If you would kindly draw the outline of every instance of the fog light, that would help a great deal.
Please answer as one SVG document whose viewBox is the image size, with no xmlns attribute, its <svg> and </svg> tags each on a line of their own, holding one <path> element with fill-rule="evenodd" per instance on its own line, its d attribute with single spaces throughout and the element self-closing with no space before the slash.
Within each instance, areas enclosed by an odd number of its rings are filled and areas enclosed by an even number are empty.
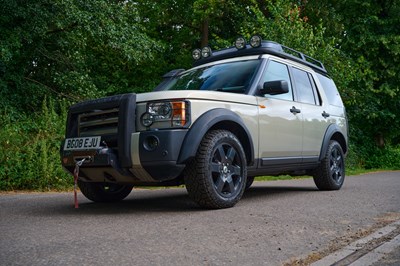
<svg viewBox="0 0 400 266">
<path fill-rule="evenodd" d="M 198 60 L 201 59 L 201 55 L 202 51 L 200 49 L 196 49 L 192 51 L 192 56 L 194 60 Z"/>
<path fill-rule="evenodd" d="M 238 50 L 246 48 L 246 40 L 242 37 L 238 37 L 240 38 L 237 38 L 235 42 L 235 46 Z"/>
<path fill-rule="evenodd" d="M 147 112 L 142 115 L 141 120 L 142 125 L 146 127 L 150 127 L 153 123 L 154 119 L 152 115 L 149 113 Z"/>
<path fill-rule="evenodd" d="M 143 143 L 143 147 L 147 150 L 150 151 L 154 151 L 159 145 L 159 139 L 155 136 L 148 136 Z"/>
<path fill-rule="evenodd" d="M 212 55 L 212 51 L 210 47 L 206 46 L 207 47 L 203 47 L 201 51 L 201 56 L 204 58 L 206 58 Z"/>
<path fill-rule="evenodd" d="M 253 48 L 257 48 L 261 46 L 262 40 L 263 39 L 259 36 L 257 35 L 253 35 L 255 36 L 252 36 L 250 40 L 250 44 Z"/>
</svg>

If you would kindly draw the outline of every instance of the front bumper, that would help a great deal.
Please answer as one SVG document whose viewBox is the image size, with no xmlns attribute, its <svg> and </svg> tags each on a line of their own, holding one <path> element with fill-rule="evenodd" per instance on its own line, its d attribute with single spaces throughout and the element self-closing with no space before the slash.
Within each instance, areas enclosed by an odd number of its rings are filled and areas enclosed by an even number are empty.
<svg viewBox="0 0 400 266">
<path fill-rule="evenodd" d="M 188 129 L 175 129 L 173 130 L 164 130 L 148 131 L 137 133 L 133 133 L 131 137 L 131 145 L 130 149 L 132 161 L 129 167 L 121 167 L 121 163 L 118 157 L 118 152 L 114 149 L 103 147 L 96 150 L 70 151 L 64 151 L 61 145 L 61 159 L 63 167 L 71 174 L 73 174 L 76 162 L 85 158 L 85 160 L 80 168 L 80 178 L 85 181 L 90 182 L 110 182 L 140 184 L 158 183 L 175 179 L 180 176 L 186 166 L 182 164 L 177 164 L 177 160 L 182 147 L 182 144 Z"/>
<path fill-rule="evenodd" d="M 79 178 L 84 181 L 91 182 L 107 182 L 130 183 L 141 180 L 133 175 L 130 171 L 121 167 L 118 161 L 117 154 L 111 149 L 104 147 L 97 150 L 77 151 L 65 151 L 61 150 L 61 157 L 62 165 L 66 171 L 73 175 L 76 163 L 78 161 L 85 159 L 80 167 Z"/>
<path fill-rule="evenodd" d="M 179 176 L 182 172 L 185 166 L 182 164 L 176 164 L 181 150 L 183 141 L 188 131 L 187 129 L 174 129 L 172 130 L 162 130 L 141 132 L 139 138 L 138 142 L 140 162 L 141 166 L 146 170 L 152 178 L 159 181 L 170 180 Z"/>
</svg>

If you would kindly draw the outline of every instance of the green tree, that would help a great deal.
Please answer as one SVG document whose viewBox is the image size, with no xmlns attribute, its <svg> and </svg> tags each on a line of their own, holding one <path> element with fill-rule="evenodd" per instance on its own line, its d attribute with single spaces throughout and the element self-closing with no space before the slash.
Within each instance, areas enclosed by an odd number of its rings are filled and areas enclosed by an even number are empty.
<svg viewBox="0 0 400 266">
<path fill-rule="evenodd" d="M 105 1 L 99 0 L 85 1 L 65 0 L 61 1 L 41 0 L 32 1 L 16 0 L 1 0 L 2 9 L 0 19 L 0 71 L 1 79 L 0 83 L 2 102 L 2 106 L 15 106 L 22 110 L 31 111 L 38 110 L 45 95 L 49 94 L 54 97 L 65 97 L 75 100 L 97 97 L 104 95 L 127 91 L 146 87 L 146 76 L 139 65 L 148 63 L 155 59 L 155 55 L 163 49 L 158 43 L 147 36 L 138 20 L 138 13 L 134 4 L 126 1 Z"/>
<path fill-rule="evenodd" d="M 118 93 L 150 90 L 158 81 L 153 79 L 150 67 L 164 47 L 146 35 L 142 26 L 139 22 L 137 9 L 133 2 L 122 1 L 34 0 L 0 0 L 0 90 L 0 190 L 21 189 L 53 189 L 67 186 L 72 179 L 61 170 L 58 151 L 63 135 L 66 116 L 66 104 L 63 99 L 75 101 Z"/>
<path fill-rule="evenodd" d="M 348 85 L 346 101 L 351 124 L 353 129 L 352 134 L 353 139 L 360 147 L 366 142 L 375 142 L 378 146 L 382 147 L 386 144 L 396 145 L 400 143 L 400 111 L 400 87 L 399 83 L 400 63 L 400 19 L 399 14 L 400 6 L 398 1 L 390 0 L 371 1 L 349 0 L 345 1 L 307 1 L 304 7 L 306 15 L 310 17 L 312 23 L 322 22 L 330 36 L 336 36 L 337 40 L 341 40 L 337 44 L 343 52 L 353 59 L 354 67 L 357 71 Z"/>
</svg>

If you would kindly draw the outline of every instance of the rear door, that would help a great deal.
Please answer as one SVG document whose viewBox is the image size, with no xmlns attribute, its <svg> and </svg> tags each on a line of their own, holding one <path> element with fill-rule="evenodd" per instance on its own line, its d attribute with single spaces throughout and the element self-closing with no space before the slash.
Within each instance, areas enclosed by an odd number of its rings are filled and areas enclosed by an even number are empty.
<svg viewBox="0 0 400 266">
<path fill-rule="evenodd" d="M 302 150 L 303 163 L 314 162 L 318 160 L 323 138 L 328 125 L 328 115 L 325 111 L 326 107 L 322 100 L 316 87 L 313 75 L 308 71 L 292 66 L 291 71 L 297 98 L 296 100 L 301 104 L 301 109 L 303 117 L 303 130 L 302 134 L 303 138 L 302 141 L 303 145 Z"/>
</svg>

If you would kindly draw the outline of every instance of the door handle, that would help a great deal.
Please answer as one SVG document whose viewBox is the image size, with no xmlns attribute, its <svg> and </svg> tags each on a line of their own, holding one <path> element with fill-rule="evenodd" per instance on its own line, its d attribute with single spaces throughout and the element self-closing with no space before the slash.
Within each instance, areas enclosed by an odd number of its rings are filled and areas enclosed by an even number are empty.
<svg viewBox="0 0 400 266">
<path fill-rule="evenodd" d="M 323 111 L 322 115 L 325 119 L 326 118 L 330 116 L 330 114 L 325 112 L 326 111 Z"/>
<path fill-rule="evenodd" d="M 296 108 L 294 105 L 290 110 L 291 113 L 296 114 L 301 113 L 301 110 Z"/>
</svg>

